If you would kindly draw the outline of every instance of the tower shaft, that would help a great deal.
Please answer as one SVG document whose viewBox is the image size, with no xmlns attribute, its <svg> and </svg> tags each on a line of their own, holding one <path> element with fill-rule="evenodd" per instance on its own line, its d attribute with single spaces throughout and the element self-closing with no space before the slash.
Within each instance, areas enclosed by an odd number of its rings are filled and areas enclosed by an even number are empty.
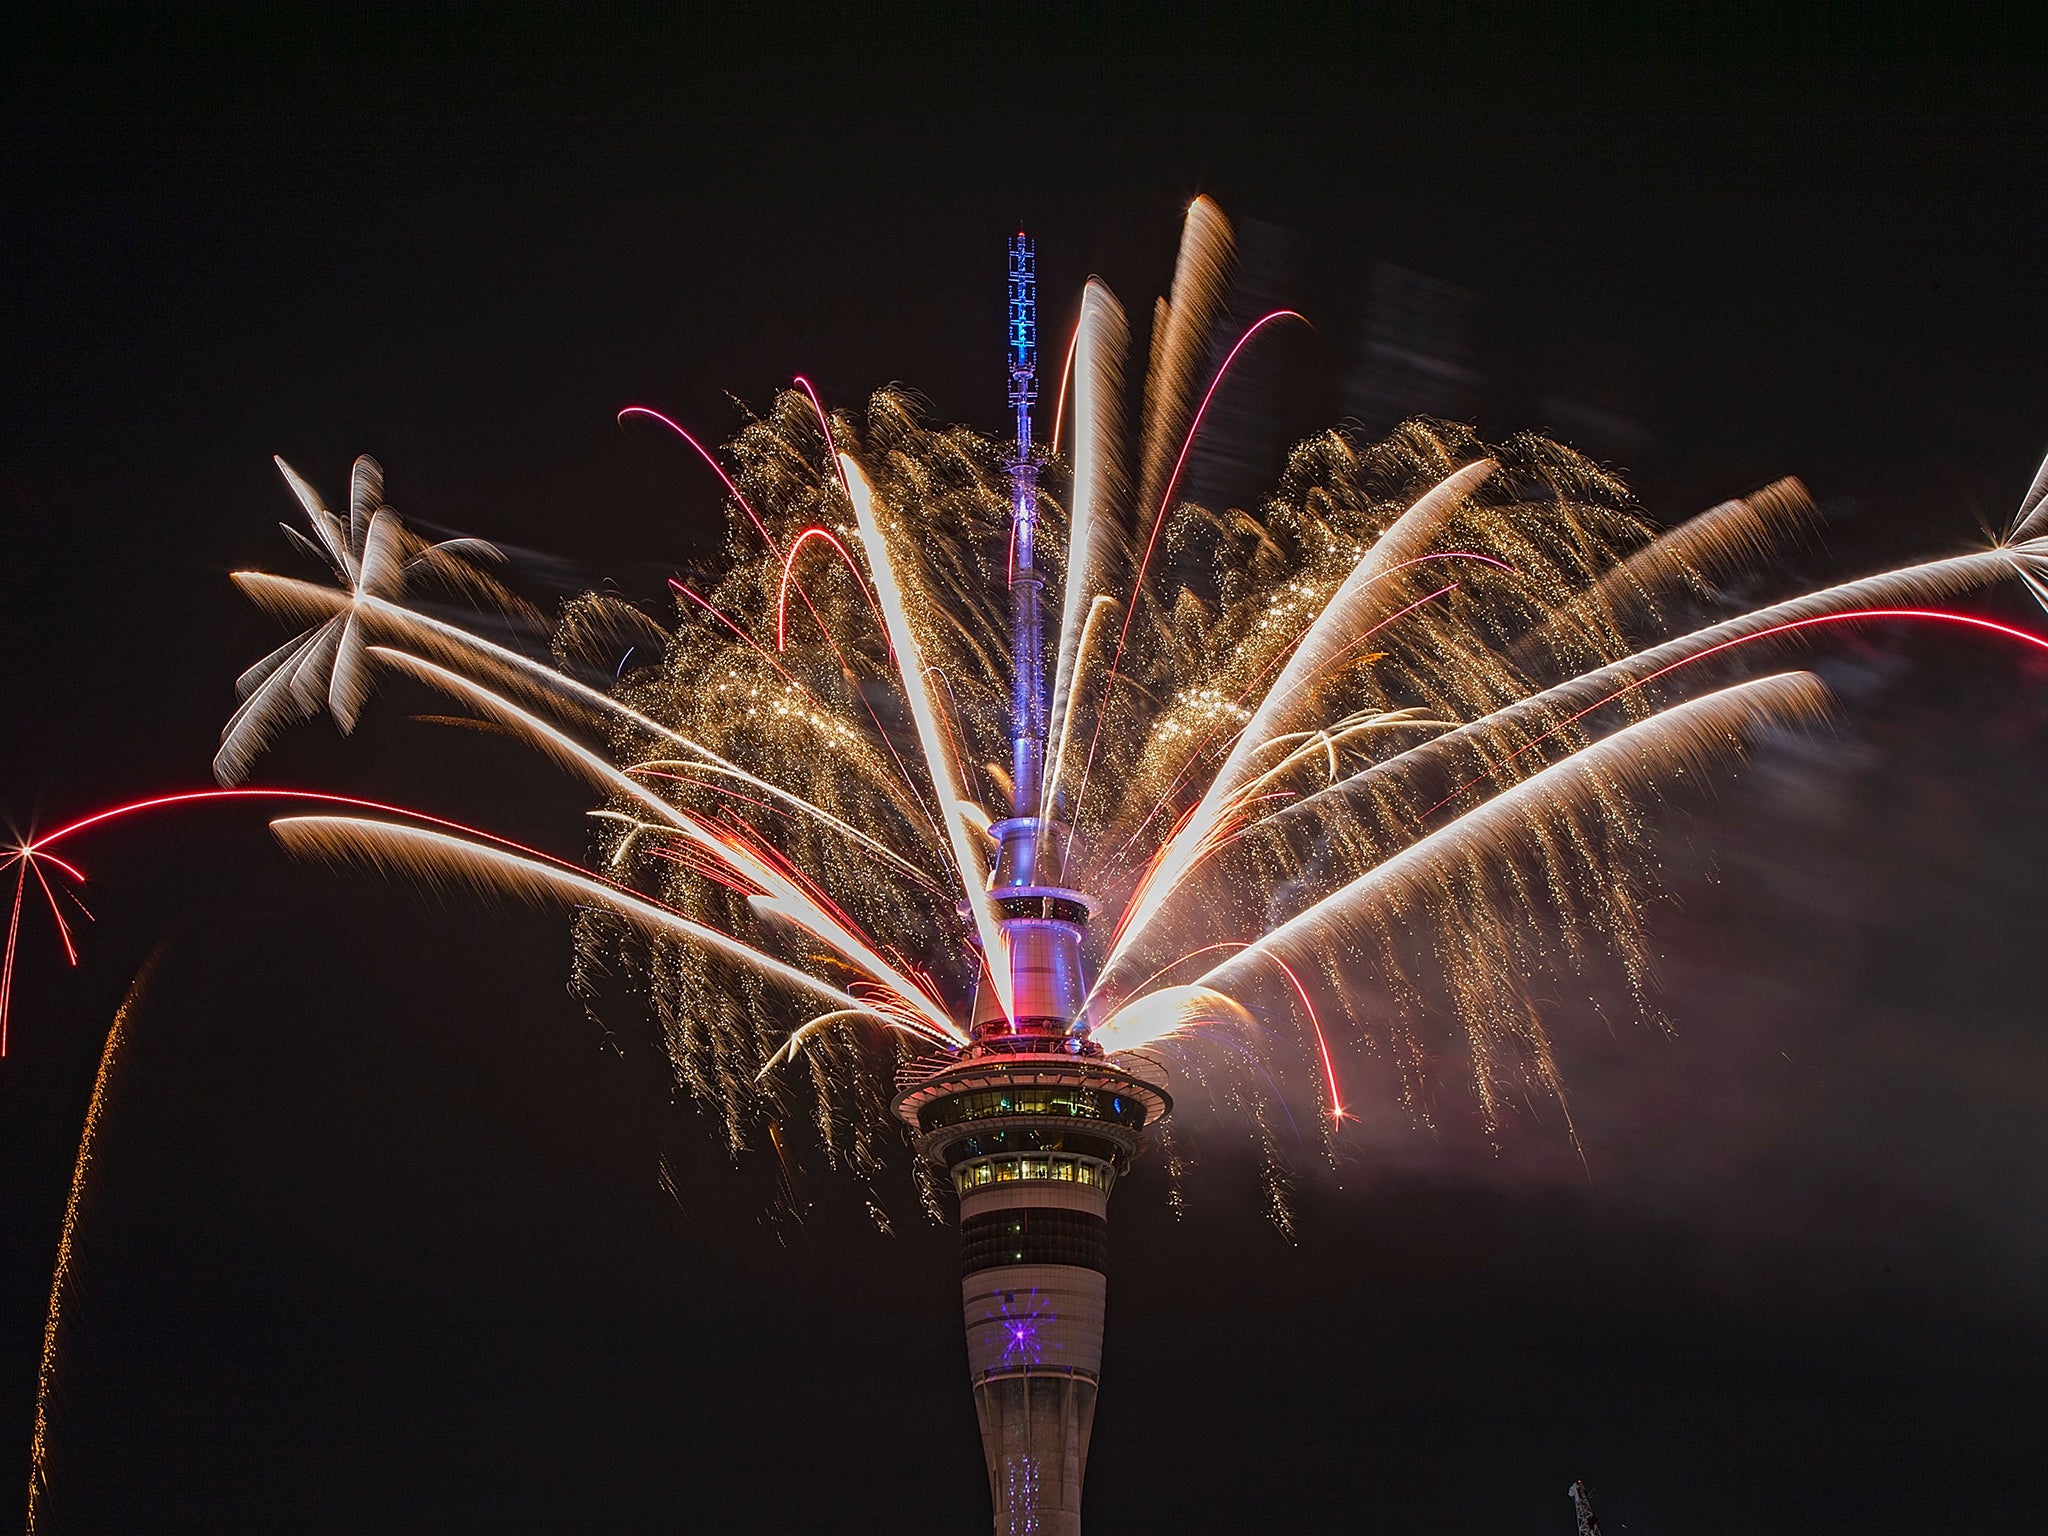
<svg viewBox="0 0 2048 1536">
<path fill-rule="evenodd" d="M 971 1162 L 958 1171 L 963 1245 L 962 1297 L 970 1378 L 989 1476 L 996 1536 L 1079 1536 L 1082 1487 L 1100 1377 L 1106 1294 L 1105 1274 L 1109 1164 L 1049 1157 Z M 1055 1171 L 1073 1178 L 998 1178 Z"/>
</svg>

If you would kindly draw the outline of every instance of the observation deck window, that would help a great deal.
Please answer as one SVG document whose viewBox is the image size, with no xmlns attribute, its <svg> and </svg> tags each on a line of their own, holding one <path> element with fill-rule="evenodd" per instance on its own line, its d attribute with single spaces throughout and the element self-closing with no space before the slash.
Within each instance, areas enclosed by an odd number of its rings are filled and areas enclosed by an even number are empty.
<svg viewBox="0 0 2048 1536">
<path fill-rule="evenodd" d="M 1108 1164 L 1086 1157 L 1047 1155 L 990 1158 L 959 1166 L 954 1173 L 957 1192 L 963 1195 L 992 1186 L 1022 1182 L 1059 1182 L 1110 1191 L 1115 1179 L 1114 1169 Z"/>
</svg>

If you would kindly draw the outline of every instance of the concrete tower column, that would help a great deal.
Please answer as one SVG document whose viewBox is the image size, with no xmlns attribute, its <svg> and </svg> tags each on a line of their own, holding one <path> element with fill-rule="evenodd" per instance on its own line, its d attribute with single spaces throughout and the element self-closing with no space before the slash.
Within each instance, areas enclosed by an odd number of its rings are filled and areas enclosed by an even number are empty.
<svg viewBox="0 0 2048 1536">
<path fill-rule="evenodd" d="M 1049 1176 L 971 1189 L 960 1198 L 963 1251 L 962 1295 L 970 1376 L 989 1474 L 996 1536 L 1079 1536 L 1081 1492 L 1100 1376 L 1106 1282 L 1104 1270 L 1110 1166 L 1073 1160 L 1021 1159 L 1027 1170 Z M 1076 1172 L 1097 1179 L 1086 1185 L 1072 1181 Z M 980 1169 L 971 1164 L 962 1170 L 971 1179 Z"/>
<path fill-rule="evenodd" d="M 921 1151 L 947 1169 L 960 1199 L 963 1309 L 969 1374 L 987 1465 L 996 1536 L 1079 1536 L 1082 1490 L 1101 1374 L 1106 1292 L 1107 1208 L 1114 1182 L 1141 1146 L 1141 1131 L 1171 1109 L 1165 1093 L 1098 1056 L 1066 1055 L 1067 1037 L 1049 1036 L 1013 1052 L 979 1054 L 905 1081 L 895 1104 L 900 1115 L 918 1128 Z"/>
</svg>

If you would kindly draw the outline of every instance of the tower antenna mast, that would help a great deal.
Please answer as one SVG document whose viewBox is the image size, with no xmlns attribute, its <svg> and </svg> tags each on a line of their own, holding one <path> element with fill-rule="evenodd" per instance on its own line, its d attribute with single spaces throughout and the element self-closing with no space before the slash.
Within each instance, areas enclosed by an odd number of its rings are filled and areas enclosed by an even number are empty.
<svg viewBox="0 0 2048 1536">
<path fill-rule="evenodd" d="M 1008 312 L 1009 402 L 1015 419 L 1016 452 L 1010 468 L 1011 501 L 1010 596 L 1014 673 L 1012 707 L 1013 732 L 1012 815 L 1021 819 L 1037 812 L 1043 767 L 1048 706 L 1044 691 L 1042 624 L 1042 580 L 1035 562 L 1037 468 L 1032 455 L 1031 416 L 1037 393 L 1035 371 L 1037 346 L 1035 251 L 1032 240 L 1021 230 L 1009 243 Z"/>
</svg>

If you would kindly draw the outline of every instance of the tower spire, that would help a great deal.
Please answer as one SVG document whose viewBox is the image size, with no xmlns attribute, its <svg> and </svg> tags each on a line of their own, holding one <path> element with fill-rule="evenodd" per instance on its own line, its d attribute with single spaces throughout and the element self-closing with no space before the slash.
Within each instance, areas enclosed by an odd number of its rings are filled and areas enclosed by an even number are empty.
<svg viewBox="0 0 2048 1536">
<path fill-rule="evenodd" d="M 1010 470 L 1011 503 L 1010 594 L 1013 667 L 1012 817 L 1026 819 L 1037 812 L 1048 708 L 1044 687 L 1042 621 L 1042 582 L 1035 563 L 1036 503 L 1036 466 L 1032 454 L 1032 408 L 1036 398 L 1035 364 L 1037 346 L 1035 252 L 1031 239 L 1022 230 L 1009 242 L 1008 323 L 1009 401 L 1015 421 L 1016 447 Z"/>
</svg>

